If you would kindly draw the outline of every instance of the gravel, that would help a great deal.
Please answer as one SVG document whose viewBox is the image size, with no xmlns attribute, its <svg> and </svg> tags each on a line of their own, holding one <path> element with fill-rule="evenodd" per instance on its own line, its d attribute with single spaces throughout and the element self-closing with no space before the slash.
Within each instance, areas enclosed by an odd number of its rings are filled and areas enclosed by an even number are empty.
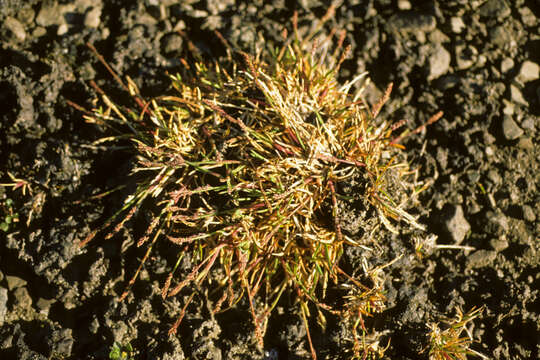
<svg viewBox="0 0 540 360">
<path fill-rule="evenodd" d="M 443 214 L 444 228 L 447 233 L 454 244 L 460 244 L 463 240 L 468 232 L 470 231 L 471 227 L 468 221 L 465 219 L 463 210 L 460 205 L 455 206 L 453 205 L 449 205 L 443 210 Z"/>
<path fill-rule="evenodd" d="M 510 140 L 514 140 L 518 138 L 523 135 L 524 132 L 517 124 L 512 118 L 511 116 L 505 115 L 503 118 L 502 125 L 502 129 L 505 139 Z"/>
<path fill-rule="evenodd" d="M 478 250 L 473 253 L 467 257 L 466 266 L 469 268 L 480 268 L 488 266 L 496 259 L 497 255 L 497 251 L 483 250 Z"/>
<path fill-rule="evenodd" d="M 519 74 L 519 79 L 524 82 L 527 82 L 536 80 L 540 78 L 540 66 L 537 64 L 531 61 L 527 60 L 521 66 Z"/>
<path fill-rule="evenodd" d="M 431 80 L 439 78 L 442 75 L 447 73 L 450 67 L 450 63 L 451 59 L 450 53 L 441 45 L 437 45 L 433 50 L 429 58 L 429 72 L 428 79 Z"/>
</svg>

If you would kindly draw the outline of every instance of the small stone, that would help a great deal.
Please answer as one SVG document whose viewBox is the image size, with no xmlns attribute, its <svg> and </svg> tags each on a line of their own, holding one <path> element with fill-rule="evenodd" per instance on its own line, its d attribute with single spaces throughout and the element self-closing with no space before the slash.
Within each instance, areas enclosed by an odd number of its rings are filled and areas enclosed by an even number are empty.
<svg viewBox="0 0 540 360">
<path fill-rule="evenodd" d="M 14 302 L 15 306 L 25 309 L 31 308 L 32 304 L 32 299 L 30 296 L 26 287 L 20 287 L 15 290 L 13 294 L 14 298 L 15 298 Z"/>
<path fill-rule="evenodd" d="M 512 35 L 502 24 L 501 26 L 497 26 L 491 29 L 489 32 L 490 39 L 492 43 L 498 47 L 503 48 L 508 47 L 508 46 L 513 44 L 512 41 L 516 42 L 512 39 Z"/>
<path fill-rule="evenodd" d="M 487 58 L 484 54 L 480 54 L 478 57 L 476 64 L 476 67 L 479 68 L 483 68 L 487 62 Z"/>
<path fill-rule="evenodd" d="M 507 217 L 503 214 L 499 212 L 496 213 L 492 211 L 489 211 L 484 214 L 487 221 L 486 224 L 488 231 L 501 235 L 509 231 L 509 223 Z"/>
<path fill-rule="evenodd" d="M 461 17 L 452 17 L 450 20 L 451 28 L 452 32 L 460 34 L 465 27 L 465 25 Z"/>
<path fill-rule="evenodd" d="M 504 137 L 508 140 L 514 140 L 520 137 L 524 132 L 516 123 L 510 116 L 504 116 L 503 119 L 502 125 L 502 129 Z"/>
<path fill-rule="evenodd" d="M 502 182 L 502 178 L 499 174 L 497 170 L 493 169 L 491 169 L 490 171 L 489 169 L 487 176 L 488 178 L 494 185 L 499 186 Z"/>
<path fill-rule="evenodd" d="M 533 222 L 536 220 L 536 216 L 535 212 L 531 206 L 527 205 L 523 205 L 522 207 L 523 219 L 527 221 L 532 223 Z"/>
<path fill-rule="evenodd" d="M 4 27 L 8 32 L 8 36 L 13 38 L 14 39 L 18 42 L 22 42 L 25 40 L 26 36 L 26 32 L 23 25 L 16 19 L 12 17 L 7 17 L 4 21 Z"/>
<path fill-rule="evenodd" d="M 475 47 L 468 45 L 469 46 L 463 45 L 459 45 L 455 47 L 456 60 L 458 69 L 463 70 L 470 68 L 476 61 L 477 56 L 478 52 Z"/>
<path fill-rule="evenodd" d="M 62 23 L 64 24 L 59 25 L 57 31 L 57 35 L 60 36 L 61 36 L 67 33 L 69 29 L 67 24 L 66 23 Z"/>
<path fill-rule="evenodd" d="M 531 61 L 526 60 L 522 65 L 520 69 L 519 75 L 519 80 L 526 82 L 533 81 L 539 78 L 540 76 L 540 66 L 537 64 Z"/>
<path fill-rule="evenodd" d="M 529 116 L 522 120 L 521 125 L 522 128 L 533 132 L 535 131 L 535 123 L 537 119 L 532 116 Z"/>
<path fill-rule="evenodd" d="M 436 20 L 434 16 L 419 13 L 410 11 L 406 11 L 396 15 L 390 19 L 390 26 L 401 32 L 407 33 L 408 32 L 428 32 L 434 30 L 436 27 Z"/>
<path fill-rule="evenodd" d="M 36 306 L 41 314 L 48 315 L 51 305 L 57 301 L 54 299 L 49 299 L 39 298 L 36 304 Z"/>
<path fill-rule="evenodd" d="M 398 0 L 398 4 L 397 4 L 399 9 L 402 10 L 410 10 L 412 7 L 411 3 L 407 0 Z"/>
<path fill-rule="evenodd" d="M 67 328 L 67 329 L 58 330 L 53 332 L 51 342 L 51 347 L 52 353 L 59 355 L 62 358 L 66 358 L 71 356 L 72 349 L 74 342 L 71 329 Z"/>
<path fill-rule="evenodd" d="M 209 15 L 207 11 L 198 9 L 194 9 L 189 11 L 188 15 L 194 18 L 205 18 Z"/>
<path fill-rule="evenodd" d="M 501 62 L 501 66 L 500 68 L 502 73 L 506 73 L 514 67 L 514 61 L 510 58 L 506 58 Z"/>
<path fill-rule="evenodd" d="M 521 91 L 516 85 L 512 84 L 510 86 L 510 90 L 511 100 L 515 103 L 527 106 L 528 104 L 526 100 L 524 98 Z"/>
<path fill-rule="evenodd" d="M 494 18 L 501 19 L 506 17 L 511 14 L 511 10 L 507 4 L 505 0 L 488 0 L 485 4 L 480 7 L 479 12 L 481 16 L 489 17 Z"/>
<path fill-rule="evenodd" d="M 27 281 L 23 279 L 16 276 L 12 276 L 8 275 L 6 276 L 6 280 L 9 291 L 11 291 L 17 288 L 21 287 L 26 286 L 27 282 Z"/>
<path fill-rule="evenodd" d="M 33 7 L 25 7 L 19 11 L 17 15 L 17 19 L 23 24 L 27 25 L 31 25 L 34 20 L 35 16 L 35 11 L 31 8 Z"/>
<path fill-rule="evenodd" d="M 437 45 L 429 59 L 429 71 L 428 80 L 433 80 L 448 72 L 450 65 L 451 57 L 449 52 L 441 45 Z"/>
<path fill-rule="evenodd" d="M 12 347 L 13 345 L 13 336 L 14 335 L 10 334 L 3 339 L 2 338 L 0 345 L 0 349 L 7 349 Z"/>
<path fill-rule="evenodd" d="M 183 41 L 182 37 L 178 34 L 174 33 L 172 33 L 165 35 L 161 40 L 161 47 L 162 51 L 166 54 L 177 53 L 181 51 L 183 45 Z"/>
<path fill-rule="evenodd" d="M 497 251 L 483 250 L 479 250 L 469 255 L 466 261 L 466 268 L 479 268 L 484 267 L 489 265 L 496 259 L 497 255 Z"/>
<path fill-rule="evenodd" d="M 40 26 L 39 26 L 35 28 L 32 33 L 32 36 L 38 38 L 43 36 L 46 35 L 47 32 L 45 28 Z"/>
<path fill-rule="evenodd" d="M 515 110 L 515 105 L 511 102 L 505 99 L 502 100 L 504 106 L 503 111 L 504 114 L 510 116 L 514 114 Z"/>
<path fill-rule="evenodd" d="M 4 324 L 5 317 L 7 313 L 8 292 L 6 288 L 0 287 L 0 325 Z"/>
<path fill-rule="evenodd" d="M 528 150 L 532 150 L 534 149 L 534 145 L 532 140 L 529 138 L 520 138 L 517 145 L 520 149 Z"/>
<path fill-rule="evenodd" d="M 437 81 L 437 82 L 436 86 L 439 90 L 444 91 L 454 87 L 460 83 L 460 78 L 454 75 L 450 74 L 440 77 Z"/>
<path fill-rule="evenodd" d="M 434 44 L 436 44 L 445 43 L 450 41 L 450 38 L 441 31 L 437 29 L 435 29 L 429 33 L 428 37 L 430 42 Z"/>
<path fill-rule="evenodd" d="M 51 2 L 42 2 L 42 5 L 36 19 L 36 24 L 43 27 L 47 27 L 53 25 L 59 25 L 65 22 L 65 20 L 62 15 L 61 7 L 57 5 L 55 6 L 51 6 Z"/>
<path fill-rule="evenodd" d="M 90 10 L 90 11 L 86 13 L 84 21 L 84 25 L 89 28 L 98 28 L 100 24 L 100 20 L 102 9 L 99 7 L 95 7 Z"/>
<path fill-rule="evenodd" d="M 502 238 L 492 239 L 490 242 L 490 244 L 495 251 L 500 252 L 508 248 L 509 244 L 507 240 L 503 237 Z"/>
<path fill-rule="evenodd" d="M 450 206 L 446 206 L 443 212 L 443 224 L 447 233 L 455 244 L 460 244 L 470 230 L 470 225 L 465 218 L 461 205 L 455 206 Z"/>
<path fill-rule="evenodd" d="M 534 27 L 538 25 L 538 21 L 536 17 L 532 11 L 528 7 L 522 6 L 524 7 L 519 7 L 518 11 L 521 15 L 522 21 L 526 26 L 530 27 Z"/>
</svg>

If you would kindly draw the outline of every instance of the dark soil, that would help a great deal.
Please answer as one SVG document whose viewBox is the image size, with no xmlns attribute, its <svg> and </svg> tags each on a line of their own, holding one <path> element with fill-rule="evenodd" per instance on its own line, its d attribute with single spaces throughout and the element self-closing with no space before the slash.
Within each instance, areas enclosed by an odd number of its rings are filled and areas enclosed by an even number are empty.
<svg viewBox="0 0 540 360">
<path fill-rule="evenodd" d="M 218 59 L 225 51 L 213 31 L 218 30 L 229 42 L 246 51 L 272 43 L 278 44 L 283 26 L 289 27 L 294 10 L 298 11 L 300 29 L 307 27 L 327 11 L 321 1 L 276 1 L 269 5 L 262 1 L 76 0 L 28 1 L 0 0 L 0 183 L 13 183 L 8 174 L 29 184 L 25 188 L 0 187 L 0 306 L 0 359 L 107 359 L 114 342 L 132 345 L 140 359 L 309 359 L 309 348 L 293 294 L 284 297 L 269 324 L 264 352 L 258 352 L 253 337 L 253 328 L 246 304 L 212 318 L 206 301 L 209 289 L 199 288 L 176 337 L 166 335 L 188 296 L 161 300 L 160 289 L 171 265 L 168 244 L 160 245 L 144 269 L 131 294 L 122 302 L 117 301 L 146 250 L 130 246 L 142 231 L 145 216 L 110 241 L 99 237 L 81 250 L 77 244 L 115 212 L 128 192 L 120 192 L 91 201 L 91 197 L 125 183 L 133 158 L 127 150 L 92 143 L 108 133 L 82 119 L 82 113 L 67 104 L 67 99 L 89 109 L 96 94 L 89 82 L 94 81 L 118 101 L 129 100 L 85 44 L 91 42 L 118 73 L 132 77 L 146 96 L 157 96 L 168 88 L 167 72 L 175 73 L 181 56 L 189 56 L 188 38 L 207 59 Z M 427 344 L 427 324 L 455 314 L 455 308 L 486 307 L 481 317 L 473 322 L 474 349 L 493 359 L 538 359 L 540 355 L 540 167 L 540 34 L 540 1 L 530 0 L 344 0 L 327 26 L 348 30 L 347 42 L 353 47 L 341 73 L 343 80 L 368 70 L 373 82 L 367 93 L 368 100 L 376 99 L 391 81 L 395 90 L 381 115 L 395 121 L 406 119 L 408 128 L 415 129 L 440 109 L 445 117 L 405 142 L 410 159 L 421 167 L 421 180 L 433 183 L 420 197 L 413 211 L 440 243 L 467 246 L 475 250 L 435 249 L 421 259 L 414 254 L 413 234 L 382 238 L 379 246 L 387 258 L 369 258 L 375 266 L 404 255 L 386 271 L 387 310 L 369 322 L 383 344 L 392 339 L 386 354 L 389 359 L 428 359 L 427 353 L 418 354 Z M 342 324 L 331 316 L 325 333 L 314 322 L 310 330 L 319 359 L 348 358 Z M 362 273 L 358 254 L 351 248 L 342 260 L 351 273 Z M 354 207 L 345 221 L 350 233 L 361 232 Z"/>
</svg>

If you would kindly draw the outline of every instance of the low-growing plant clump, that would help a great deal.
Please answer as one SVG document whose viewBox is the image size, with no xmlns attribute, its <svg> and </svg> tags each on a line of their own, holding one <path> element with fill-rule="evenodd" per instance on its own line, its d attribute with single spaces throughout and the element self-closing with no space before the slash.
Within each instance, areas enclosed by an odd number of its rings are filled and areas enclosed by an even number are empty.
<svg viewBox="0 0 540 360">
<path fill-rule="evenodd" d="M 212 277 L 213 311 L 219 313 L 245 299 L 252 315 L 256 338 L 261 346 L 269 318 L 284 292 L 295 291 L 306 330 L 310 313 L 316 310 L 320 324 L 324 326 L 326 313 L 335 314 L 349 323 L 355 356 L 362 358 L 384 353 L 384 346 L 366 340 L 365 318 L 384 310 L 383 266 L 372 268 L 365 263 L 365 274 L 370 283 L 356 279 L 340 267 L 340 259 L 346 246 L 368 249 L 381 229 L 395 231 L 398 224 L 422 228 L 405 210 L 407 198 L 421 190 L 411 180 L 413 172 L 400 154 L 400 140 L 409 133 L 394 134 L 402 124 L 379 120 L 377 116 L 390 95 L 391 84 L 380 101 L 370 107 L 363 99 L 361 90 L 351 91 L 367 79 L 364 73 L 341 85 L 338 74 L 349 49 L 343 49 L 344 34 L 320 36 L 317 29 L 302 37 L 293 20 L 293 35 L 283 34 L 284 46 L 277 49 L 261 50 L 251 55 L 233 49 L 222 39 L 227 48 L 227 58 L 221 62 L 183 61 L 184 71 L 170 77 L 175 93 L 145 101 L 131 79 L 126 84 L 111 70 L 116 79 L 130 94 L 136 105 L 132 108 L 118 105 L 103 94 L 103 104 L 85 116 L 88 121 L 120 131 L 120 135 L 101 140 L 131 140 L 138 162 L 133 172 L 139 185 L 116 214 L 81 242 L 82 247 L 103 230 L 110 239 L 142 208 L 154 210 L 146 231 L 136 244 L 148 248 L 138 270 L 131 280 L 122 299 L 134 282 L 158 239 L 169 241 L 177 245 L 177 260 L 162 288 L 163 298 L 174 296 L 194 284 L 204 286 Z M 352 196 L 343 192 L 343 186 L 353 178 L 362 180 L 362 192 L 353 197 L 371 212 L 380 226 L 357 239 L 342 229 L 340 204 L 354 201 Z M 195 265 L 191 273 L 179 277 L 179 264 L 186 255 Z M 326 301 L 328 288 L 341 289 L 342 302 Z M 175 334 L 188 304 L 169 332 Z M 443 113 L 437 113 L 427 123 L 436 121 Z M 315 353 L 308 330 L 308 337 L 313 357 Z M 331 15 L 330 10 L 321 23 Z"/>
<path fill-rule="evenodd" d="M 481 314 L 483 308 L 476 309 L 474 308 L 463 315 L 462 309 L 457 308 L 455 318 L 451 319 L 447 319 L 443 321 L 444 325 L 442 329 L 438 323 L 433 323 L 429 324 L 430 331 L 429 334 L 429 344 L 422 352 L 428 352 L 430 360 L 463 360 L 467 359 L 467 355 L 472 355 L 487 360 L 488 357 L 470 348 L 473 342 L 473 338 L 468 326 L 472 321 Z M 466 336 L 462 335 L 466 332 Z"/>
</svg>

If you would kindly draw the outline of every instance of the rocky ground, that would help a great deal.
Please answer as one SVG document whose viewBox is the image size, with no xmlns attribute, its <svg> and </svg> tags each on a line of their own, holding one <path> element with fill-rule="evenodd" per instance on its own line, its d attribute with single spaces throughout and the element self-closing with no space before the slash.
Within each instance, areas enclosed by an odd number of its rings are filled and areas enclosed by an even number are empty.
<svg viewBox="0 0 540 360">
<path fill-rule="evenodd" d="M 129 151 L 91 144 L 104 135 L 101 129 L 82 120 L 81 113 L 67 104 L 67 99 L 90 109 L 96 92 L 89 85 L 92 79 L 114 96 L 125 96 L 85 44 L 90 41 L 118 73 L 131 76 L 147 96 L 157 95 L 168 87 L 167 73 L 179 67 L 178 57 L 187 53 L 187 38 L 209 59 L 218 59 L 224 51 L 213 32 L 218 29 L 228 41 L 249 52 L 258 43 L 279 43 L 281 30 L 290 24 L 294 10 L 298 11 L 300 28 L 309 26 L 327 12 L 323 1 L 276 1 L 269 5 L 262 1 L 86 0 L 66 1 L 0 0 L 0 117 L 0 182 L 8 185 L 0 186 L 0 359 L 107 359 L 114 343 L 132 344 L 137 359 L 309 359 L 309 348 L 294 299 L 283 302 L 271 320 L 263 353 L 256 350 L 250 316 L 245 306 L 211 317 L 201 289 L 174 338 L 166 335 L 186 299 L 161 300 L 160 287 L 171 265 L 159 251 L 149 260 L 131 295 L 121 303 L 117 300 L 144 253 L 132 246 L 133 236 L 129 230 L 112 240 L 96 239 L 87 247 L 79 250 L 78 243 L 117 209 L 125 193 L 92 200 L 92 196 L 122 185 L 131 159 Z M 416 213 L 440 244 L 463 246 L 472 250 L 433 248 L 422 259 L 415 255 L 415 248 L 408 234 L 380 241 L 387 258 L 405 255 L 386 270 L 387 310 L 374 319 L 372 326 L 384 344 L 391 339 L 386 355 L 390 359 L 428 359 L 418 353 L 427 343 L 428 323 L 453 315 L 457 306 L 467 309 L 485 306 L 482 316 L 475 320 L 472 334 L 478 342 L 471 347 L 493 359 L 535 359 L 540 357 L 540 214 L 540 73 L 540 2 L 536 0 L 343 0 L 326 28 L 347 29 L 352 51 L 340 76 L 345 80 L 367 70 L 374 84 L 367 92 L 368 100 L 376 99 L 391 81 L 395 84 L 393 94 L 382 115 L 396 121 L 406 118 L 409 129 L 419 126 L 440 109 L 445 112 L 442 119 L 405 143 L 408 153 L 421 167 L 421 180 L 433 183 L 418 200 Z M 331 318 L 325 333 L 313 325 L 314 344 L 320 359 L 347 359 L 341 324 Z M 345 260 L 356 266 L 353 251 L 347 252 Z"/>
</svg>

